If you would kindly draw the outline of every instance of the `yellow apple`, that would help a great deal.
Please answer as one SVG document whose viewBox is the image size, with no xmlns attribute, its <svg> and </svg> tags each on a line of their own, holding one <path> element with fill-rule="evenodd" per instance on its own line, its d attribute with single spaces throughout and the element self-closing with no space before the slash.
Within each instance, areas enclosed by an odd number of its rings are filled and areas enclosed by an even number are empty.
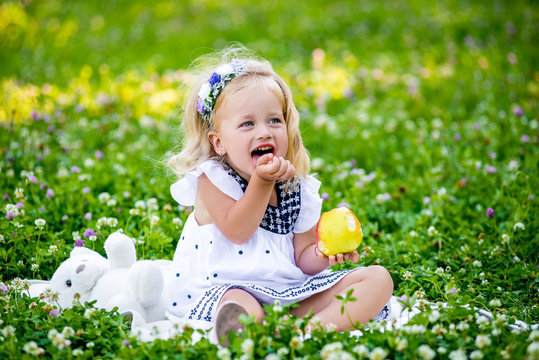
<svg viewBox="0 0 539 360">
<path fill-rule="evenodd" d="M 361 244 L 363 236 L 360 222 L 351 210 L 345 207 L 341 207 L 324 213 L 321 216 L 316 229 L 317 239 L 317 247 L 324 255 L 334 255 L 340 253 L 345 253 L 353 251 Z"/>
</svg>

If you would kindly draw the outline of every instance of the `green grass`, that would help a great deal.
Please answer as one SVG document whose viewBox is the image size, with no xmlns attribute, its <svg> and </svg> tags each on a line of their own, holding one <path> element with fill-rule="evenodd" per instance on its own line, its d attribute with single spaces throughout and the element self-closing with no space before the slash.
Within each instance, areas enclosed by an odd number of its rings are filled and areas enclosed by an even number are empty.
<svg viewBox="0 0 539 360">
<path fill-rule="evenodd" d="M 428 308 L 404 329 L 383 333 L 374 325 L 359 338 L 328 331 L 315 331 L 311 339 L 298 343 L 295 319 L 282 318 L 286 310 L 270 309 L 265 326 L 248 323 L 247 331 L 231 341 L 230 357 L 263 358 L 268 354 L 289 358 L 363 357 L 365 346 L 373 359 L 384 352 L 390 358 L 429 358 L 427 345 L 439 359 L 456 358 L 459 350 L 469 357 L 528 359 L 538 358 L 539 334 L 530 330 L 514 331 L 509 325 L 517 319 L 536 325 L 539 319 L 538 300 L 538 112 L 539 83 L 537 39 L 538 9 L 534 2 L 394 1 L 375 2 L 274 1 L 255 6 L 245 1 L 162 1 L 149 3 L 140 1 L 25 1 L 0 3 L 0 196 L 0 281 L 12 288 L 25 287 L 14 278 L 48 279 L 73 248 L 76 237 L 82 237 L 86 246 L 102 253 L 105 237 L 119 228 L 139 241 L 138 258 L 171 259 L 182 226 L 174 218 L 185 219 L 190 210 L 177 207 L 167 190 L 174 179 L 160 161 L 178 145 L 181 85 L 190 62 L 198 56 L 237 40 L 268 58 L 291 86 L 302 120 L 302 134 L 324 192 L 330 196 L 323 206 L 326 211 L 345 201 L 361 220 L 365 238 L 359 265 L 382 264 L 392 273 L 396 296 L 450 304 L 438 313 Z M 127 322 L 118 314 L 99 311 L 90 313 L 81 305 L 51 317 L 52 307 L 12 289 L 0 297 L 0 357 L 5 358 L 31 357 L 31 340 L 49 357 L 198 358 L 217 356 L 218 348 L 204 340 L 191 346 L 192 329 L 171 340 L 140 343 L 130 336 Z M 492 311 L 497 320 L 483 324 L 474 308 Z M 99 233 L 94 242 L 83 236 L 87 228 Z M 104 217 L 117 219 L 117 226 L 99 225 Z M 137 201 L 144 201 L 146 209 L 133 216 Z M 41 231 L 34 223 L 38 218 L 47 221 Z M 16 217 L 7 212 L 19 203 Z M 63 332 L 69 344 L 51 330 Z M 152 216 L 160 218 L 156 226 L 149 223 Z"/>
</svg>

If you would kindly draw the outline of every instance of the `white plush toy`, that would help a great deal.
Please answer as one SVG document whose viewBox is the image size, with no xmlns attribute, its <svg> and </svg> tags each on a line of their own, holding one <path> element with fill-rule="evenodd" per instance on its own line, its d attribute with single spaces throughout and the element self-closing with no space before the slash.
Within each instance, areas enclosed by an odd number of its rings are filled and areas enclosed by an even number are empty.
<svg viewBox="0 0 539 360">
<path fill-rule="evenodd" d="M 137 261 L 135 248 L 132 239 L 122 233 L 116 232 L 108 237 L 104 245 L 107 257 L 105 258 L 95 251 L 82 247 L 77 247 L 72 250 L 70 257 L 61 264 L 53 275 L 49 286 L 52 291 L 58 293 L 58 303 L 62 308 L 71 307 L 73 303 L 74 295 L 79 294 L 79 301 L 83 304 L 87 301 L 97 300 L 95 306 L 109 310 L 117 306 L 120 313 L 129 312 L 136 312 L 141 315 L 146 322 L 150 322 L 164 319 L 166 307 L 163 295 L 164 291 L 164 284 L 163 275 L 159 266 L 148 260 Z"/>
</svg>

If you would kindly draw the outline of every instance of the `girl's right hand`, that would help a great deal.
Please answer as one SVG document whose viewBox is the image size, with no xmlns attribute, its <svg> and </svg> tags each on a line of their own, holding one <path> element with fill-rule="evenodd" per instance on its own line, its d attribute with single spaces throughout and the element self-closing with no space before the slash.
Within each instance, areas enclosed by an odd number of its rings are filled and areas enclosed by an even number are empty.
<svg viewBox="0 0 539 360">
<path fill-rule="evenodd" d="M 287 161 L 282 157 L 276 157 L 272 154 L 266 154 L 258 159 L 255 171 L 258 176 L 262 179 L 268 181 L 279 181 L 291 179 L 295 174 L 295 169 L 288 159 Z"/>
</svg>

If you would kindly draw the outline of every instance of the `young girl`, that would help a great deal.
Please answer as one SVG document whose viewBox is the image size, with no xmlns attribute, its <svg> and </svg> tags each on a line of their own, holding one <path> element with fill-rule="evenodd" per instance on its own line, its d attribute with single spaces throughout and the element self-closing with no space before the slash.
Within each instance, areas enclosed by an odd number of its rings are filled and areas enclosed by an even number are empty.
<svg viewBox="0 0 539 360">
<path fill-rule="evenodd" d="M 321 272 L 329 266 L 349 260 L 356 263 L 359 259 L 357 251 L 325 257 L 316 247 L 316 227 L 321 211 L 320 182 L 308 174 L 309 160 L 299 132 L 299 115 L 293 103 L 289 88 L 266 61 L 236 58 L 213 67 L 201 75 L 186 103 L 184 123 L 184 145 L 182 151 L 169 159 L 169 164 L 182 179 L 170 186 L 173 198 L 181 204 L 195 207 L 186 222 L 174 256 L 174 269 L 169 311 L 177 316 L 214 322 L 218 339 L 242 325 L 237 321 L 240 314 L 253 315 L 258 322 L 264 318 L 263 304 L 298 302 L 299 306 L 291 310 L 294 315 L 303 316 L 311 312 L 324 325 L 332 323 L 340 330 L 350 329 L 358 320 L 362 325 L 372 319 L 381 320 L 389 315 L 388 302 L 392 293 L 393 283 L 386 269 L 378 265 L 349 271 Z M 341 313 L 342 303 L 335 297 L 352 289 L 357 301 L 346 303 L 346 313 Z"/>
</svg>

